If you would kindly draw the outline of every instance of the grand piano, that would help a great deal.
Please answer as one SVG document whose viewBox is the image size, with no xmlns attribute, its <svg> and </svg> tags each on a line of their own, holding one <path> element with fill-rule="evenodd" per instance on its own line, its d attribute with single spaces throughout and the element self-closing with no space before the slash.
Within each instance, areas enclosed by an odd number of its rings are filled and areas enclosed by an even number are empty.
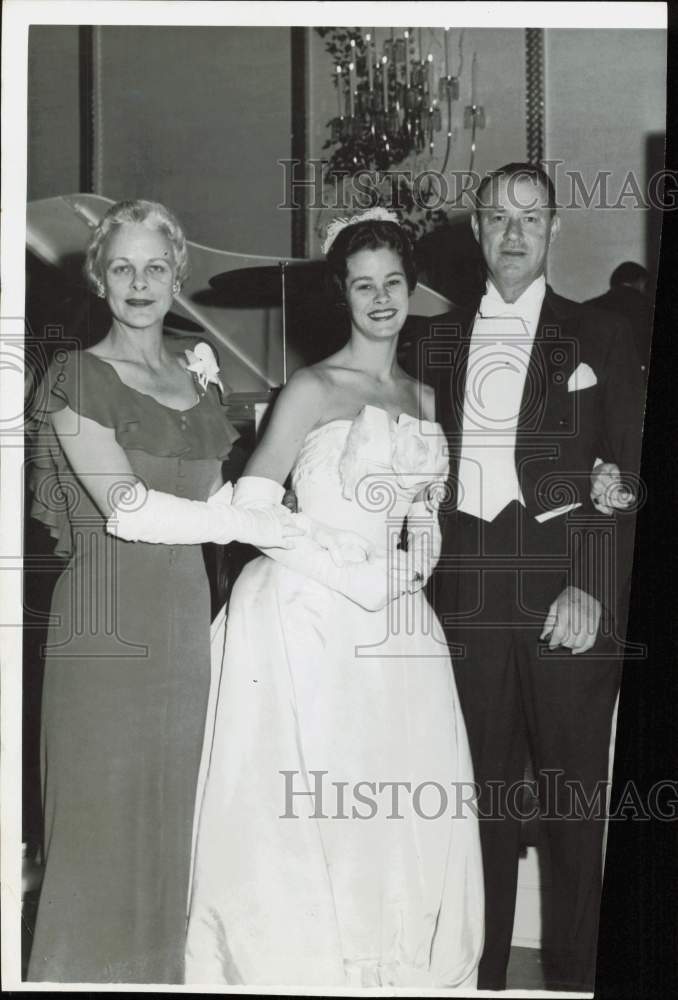
<svg viewBox="0 0 678 1000">
<path fill-rule="evenodd" d="M 344 317 L 331 307 L 326 288 L 323 262 L 242 254 L 189 243 L 189 276 L 166 323 L 170 332 L 200 334 L 217 345 L 229 391 L 229 415 L 241 431 L 254 425 L 263 408 L 296 368 L 319 359 L 336 348 L 348 331 L 343 329 Z M 72 308 L 71 329 L 65 333 L 85 340 L 98 325 L 96 313 L 102 308 L 87 289 L 81 268 L 91 231 L 113 202 L 96 194 L 74 194 L 29 202 L 27 210 L 27 243 L 29 254 L 49 268 L 70 291 Z M 429 316 L 444 313 L 450 304 L 442 295 L 420 284 L 412 295 L 410 312 L 414 316 Z M 33 330 L 34 337 L 41 339 L 43 331 Z"/>
</svg>

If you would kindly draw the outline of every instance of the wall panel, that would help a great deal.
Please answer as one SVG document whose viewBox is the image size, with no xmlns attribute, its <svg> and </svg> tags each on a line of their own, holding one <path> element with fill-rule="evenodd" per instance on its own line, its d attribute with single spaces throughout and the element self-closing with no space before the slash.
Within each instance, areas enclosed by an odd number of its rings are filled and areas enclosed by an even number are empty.
<svg viewBox="0 0 678 1000">
<path fill-rule="evenodd" d="M 656 30 L 546 30 L 545 46 L 546 88 L 546 158 L 563 162 L 556 174 L 560 199 L 570 202 L 570 184 L 565 171 L 580 171 L 587 190 L 592 192 L 597 175 L 608 170 L 609 203 L 618 201 L 626 176 L 632 171 L 642 190 L 647 191 L 648 167 L 647 148 L 656 148 L 656 137 L 665 131 L 666 34 Z M 561 214 L 561 234 L 551 253 L 549 278 L 561 293 L 576 299 L 587 299 L 607 290 L 611 271 L 624 260 L 634 260 L 650 268 L 655 264 L 658 227 L 649 210 L 634 207 L 634 198 L 626 198 L 620 208 L 564 209 Z M 653 234 L 654 246 L 648 247 L 648 230 Z"/>
</svg>

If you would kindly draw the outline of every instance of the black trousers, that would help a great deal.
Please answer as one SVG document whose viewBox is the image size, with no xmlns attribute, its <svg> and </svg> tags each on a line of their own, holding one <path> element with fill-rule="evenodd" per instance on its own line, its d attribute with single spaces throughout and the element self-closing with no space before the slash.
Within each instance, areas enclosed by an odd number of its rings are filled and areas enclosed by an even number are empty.
<svg viewBox="0 0 678 1000">
<path fill-rule="evenodd" d="M 479 790 L 478 802 L 485 883 L 486 943 L 479 970 L 478 988 L 505 989 L 516 897 L 525 767 L 531 755 L 538 788 L 540 816 L 540 868 L 550 906 L 542 908 L 542 958 L 550 988 L 593 989 L 597 933 L 602 879 L 602 853 L 612 715 L 621 677 L 619 643 L 602 633 L 589 653 L 573 656 L 568 649 L 549 650 L 539 639 L 548 607 L 567 584 L 573 540 L 572 524 L 565 516 L 539 525 L 517 504 L 511 504 L 490 524 L 458 512 L 450 516 L 444 530 L 443 555 L 433 583 L 432 599 L 448 637 Z"/>
</svg>

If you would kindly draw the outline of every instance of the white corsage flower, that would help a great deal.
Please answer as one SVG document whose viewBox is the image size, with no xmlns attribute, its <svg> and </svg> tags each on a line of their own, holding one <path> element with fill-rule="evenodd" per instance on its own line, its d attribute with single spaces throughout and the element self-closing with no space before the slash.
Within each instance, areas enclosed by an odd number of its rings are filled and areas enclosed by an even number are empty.
<svg viewBox="0 0 678 1000">
<path fill-rule="evenodd" d="M 204 393 L 207 389 L 208 384 L 214 384 L 218 386 L 220 393 L 224 396 L 224 387 L 220 377 L 220 371 L 216 355 L 213 348 L 207 342 L 199 342 L 193 350 L 187 348 L 184 353 L 188 362 L 187 370 L 196 375 L 199 385 Z"/>
</svg>

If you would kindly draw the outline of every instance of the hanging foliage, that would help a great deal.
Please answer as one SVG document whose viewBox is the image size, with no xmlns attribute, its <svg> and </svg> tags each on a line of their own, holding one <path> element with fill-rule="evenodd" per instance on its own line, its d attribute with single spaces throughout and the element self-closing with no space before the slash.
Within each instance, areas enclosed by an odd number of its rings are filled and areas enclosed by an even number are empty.
<svg viewBox="0 0 678 1000">
<path fill-rule="evenodd" d="M 380 205 L 397 210 L 413 241 L 447 220 L 447 215 L 439 203 L 431 208 L 426 205 L 427 186 L 418 187 L 415 195 L 411 177 L 396 169 L 410 159 L 413 168 L 411 174 L 415 176 L 416 158 L 428 145 L 433 146 L 433 122 L 437 120 L 428 110 L 430 87 L 424 64 L 412 59 L 411 44 L 413 29 L 406 29 L 405 39 L 399 39 L 394 72 L 388 72 L 377 65 L 369 71 L 367 59 L 370 51 L 364 33 L 356 28 L 334 27 L 316 27 L 316 31 L 325 43 L 325 48 L 337 70 L 334 76 L 334 85 L 337 90 L 337 115 L 326 123 L 330 133 L 322 148 L 329 153 L 324 169 L 325 184 L 333 184 L 369 171 L 372 183 L 361 188 L 361 199 L 365 207 Z M 350 80 L 347 68 L 352 62 L 354 68 Z M 392 57 L 397 50 L 393 47 L 389 49 Z M 402 76 L 404 71 L 407 79 L 407 87 Z"/>
</svg>

